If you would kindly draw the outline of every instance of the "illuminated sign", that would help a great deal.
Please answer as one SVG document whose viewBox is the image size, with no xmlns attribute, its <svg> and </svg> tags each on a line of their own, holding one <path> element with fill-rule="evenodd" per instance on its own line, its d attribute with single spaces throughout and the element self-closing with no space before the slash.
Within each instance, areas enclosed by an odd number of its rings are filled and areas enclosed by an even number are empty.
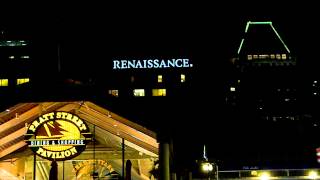
<svg viewBox="0 0 320 180">
<path fill-rule="evenodd" d="M 28 127 L 25 137 L 29 147 L 38 155 L 43 158 L 54 161 L 60 161 L 70 159 L 77 156 L 85 149 L 87 142 L 91 140 L 91 134 L 88 127 L 82 119 L 75 115 L 67 112 L 57 111 L 59 112 L 52 112 L 42 115 L 32 122 Z"/>
<path fill-rule="evenodd" d="M 143 69 L 162 68 L 186 68 L 193 67 L 193 64 L 189 62 L 191 61 L 188 59 L 147 59 L 143 60 L 113 60 L 113 69 Z"/>
</svg>

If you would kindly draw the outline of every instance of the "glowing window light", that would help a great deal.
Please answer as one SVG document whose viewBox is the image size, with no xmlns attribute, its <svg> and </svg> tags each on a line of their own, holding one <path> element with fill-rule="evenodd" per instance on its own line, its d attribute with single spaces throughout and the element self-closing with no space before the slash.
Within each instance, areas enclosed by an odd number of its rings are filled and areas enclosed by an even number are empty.
<svg viewBox="0 0 320 180">
<path fill-rule="evenodd" d="M 0 86 L 8 86 L 8 79 L 0 79 Z"/>
<path fill-rule="evenodd" d="M 166 89 L 152 89 L 152 95 L 155 96 L 166 96 Z"/>
<path fill-rule="evenodd" d="M 23 84 L 26 83 L 27 83 L 31 80 L 28 78 L 20 78 L 22 79 L 17 79 L 17 85 Z"/>
<path fill-rule="evenodd" d="M 186 77 L 185 74 L 181 74 L 180 76 L 181 82 L 182 83 L 186 81 Z"/>
<path fill-rule="evenodd" d="M 117 90 L 109 90 L 108 93 L 113 96 L 116 97 L 120 96 L 119 95 L 119 91 Z"/>
<path fill-rule="evenodd" d="M 157 81 L 158 83 L 162 83 L 163 82 L 163 78 L 162 75 L 158 75 L 158 80 Z"/>
<path fill-rule="evenodd" d="M 145 90 L 143 89 L 134 89 L 133 92 L 134 96 L 138 97 L 139 96 L 145 96 Z"/>
</svg>

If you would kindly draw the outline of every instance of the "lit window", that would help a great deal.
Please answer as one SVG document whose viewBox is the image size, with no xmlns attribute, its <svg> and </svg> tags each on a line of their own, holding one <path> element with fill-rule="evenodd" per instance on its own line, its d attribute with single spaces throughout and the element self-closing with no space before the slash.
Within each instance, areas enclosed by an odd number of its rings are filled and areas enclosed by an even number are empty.
<svg viewBox="0 0 320 180">
<path fill-rule="evenodd" d="M 271 59 L 275 59 L 275 54 L 271 54 L 270 57 Z"/>
<path fill-rule="evenodd" d="M 113 96 L 116 97 L 120 96 L 119 95 L 119 94 L 118 90 L 109 90 L 108 93 Z"/>
<path fill-rule="evenodd" d="M 230 87 L 230 91 L 232 92 L 236 91 L 236 88 L 234 87 Z"/>
<path fill-rule="evenodd" d="M 280 57 L 284 60 L 288 58 L 287 57 L 286 54 L 282 54 L 282 57 Z"/>
<path fill-rule="evenodd" d="M 134 89 L 133 91 L 133 95 L 137 97 L 138 96 L 145 96 L 145 90 L 143 89 Z"/>
<path fill-rule="evenodd" d="M 276 54 L 276 59 L 281 59 L 281 55 L 280 54 Z"/>
<path fill-rule="evenodd" d="M 152 89 L 152 96 L 166 96 L 166 89 Z"/>
<path fill-rule="evenodd" d="M 252 55 L 247 55 L 247 59 L 250 60 L 252 60 Z"/>
<path fill-rule="evenodd" d="M 29 59 L 31 57 L 27 56 L 21 56 L 21 59 Z"/>
<path fill-rule="evenodd" d="M 28 78 L 20 78 L 22 79 L 17 79 L 17 85 L 23 84 L 26 83 L 27 83 L 31 80 Z"/>
<path fill-rule="evenodd" d="M 266 54 L 261 54 L 260 56 L 259 54 L 259 59 L 266 59 L 270 56 Z"/>
<path fill-rule="evenodd" d="M 8 86 L 8 79 L 0 79 L 0 86 Z"/>
<path fill-rule="evenodd" d="M 162 75 L 158 75 L 158 80 L 157 81 L 158 83 L 162 83 L 163 82 L 163 78 Z"/>
<path fill-rule="evenodd" d="M 185 82 L 186 80 L 185 74 L 181 74 L 180 79 L 181 79 L 181 83 Z"/>
<path fill-rule="evenodd" d="M 12 40 L 2 41 L 4 40 L 0 41 L 0 46 L 26 46 L 27 45 L 26 41 L 21 40 L 19 41 L 15 40 L 11 41 Z"/>
<path fill-rule="evenodd" d="M 16 57 L 13 56 L 9 56 L 9 59 L 14 59 Z"/>
<path fill-rule="evenodd" d="M 258 55 L 253 55 L 253 59 L 258 59 Z"/>
</svg>

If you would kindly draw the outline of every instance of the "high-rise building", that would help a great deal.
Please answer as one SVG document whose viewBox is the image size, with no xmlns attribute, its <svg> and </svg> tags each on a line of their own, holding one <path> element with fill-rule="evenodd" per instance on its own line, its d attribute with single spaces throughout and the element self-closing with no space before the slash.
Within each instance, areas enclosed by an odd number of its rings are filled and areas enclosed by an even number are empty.
<svg viewBox="0 0 320 180">
<path fill-rule="evenodd" d="M 243 140 L 241 149 L 245 152 L 253 151 L 257 154 L 253 156 L 257 159 L 256 164 L 265 165 L 269 164 L 294 167 L 308 161 L 309 167 L 317 163 L 314 154 L 315 148 L 320 145 L 315 141 L 318 129 L 317 115 L 315 105 L 317 93 L 318 81 L 305 76 L 306 68 L 299 62 L 304 60 L 303 57 L 297 58 L 286 43 L 285 39 L 282 39 L 281 32 L 277 32 L 277 28 L 271 21 L 257 22 L 248 21 L 244 29 L 243 37 L 237 50 L 235 58 L 231 58 L 233 73 L 226 90 L 226 103 L 233 113 L 231 115 L 233 120 L 240 119 L 237 123 L 241 125 L 241 129 L 234 128 L 237 133 L 241 133 L 243 137 L 247 137 Z M 259 142 L 254 142 L 249 139 L 253 137 L 259 138 Z M 258 149 L 264 149 L 260 153 Z M 245 148 L 248 145 L 249 149 Z"/>
<path fill-rule="evenodd" d="M 296 59 L 293 53 L 292 53 L 271 22 L 253 22 L 249 21 L 245 27 L 244 36 L 237 51 L 236 57 L 231 60 L 234 66 L 234 73 L 232 82 L 230 82 L 228 89 L 227 103 L 239 107 L 243 106 L 249 111 L 258 113 L 264 118 L 272 121 L 276 121 L 281 119 L 296 120 L 299 115 L 297 104 L 298 99 L 300 96 L 299 91 L 300 85 L 299 70 Z"/>
<path fill-rule="evenodd" d="M 0 50 L 1 54 L 0 59 L 1 59 L 0 80 L 0 88 L 3 89 L 7 87 L 18 86 L 30 82 L 32 71 L 31 67 L 33 58 L 32 45 L 31 41 L 22 37 L 10 34 L 6 31 L 2 29 L 0 36 Z"/>
</svg>

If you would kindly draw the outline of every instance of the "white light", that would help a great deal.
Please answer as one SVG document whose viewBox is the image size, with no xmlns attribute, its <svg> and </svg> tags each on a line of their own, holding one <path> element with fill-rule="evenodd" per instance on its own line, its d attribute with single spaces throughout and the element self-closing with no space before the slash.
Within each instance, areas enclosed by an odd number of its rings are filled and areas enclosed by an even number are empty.
<svg viewBox="0 0 320 180">
<path fill-rule="evenodd" d="M 310 171 L 308 174 L 308 179 L 317 179 L 318 177 L 318 173 L 315 171 Z"/>
<path fill-rule="evenodd" d="M 270 178 L 270 174 L 266 172 L 265 172 L 261 174 L 260 173 L 259 179 L 262 180 L 269 180 Z"/>
<path fill-rule="evenodd" d="M 209 163 L 205 163 L 202 165 L 202 169 L 207 172 L 214 170 L 213 169 L 213 165 Z"/>
<path fill-rule="evenodd" d="M 236 91 L 235 87 L 230 87 L 230 91 L 232 92 Z"/>
<path fill-rule="evenodd" d="M 312 94 L 317 95 L 317 93 L 315 92 Z"/>
<path fill-rule="evenodd" d="M 6 109 L 6 112 L 10 112 L 10 109 Z"/>
<path fill-rule="evenodd" d="M 314 83 L 317 83 L 317 81 L 314 81 Z"/>
</svg>

